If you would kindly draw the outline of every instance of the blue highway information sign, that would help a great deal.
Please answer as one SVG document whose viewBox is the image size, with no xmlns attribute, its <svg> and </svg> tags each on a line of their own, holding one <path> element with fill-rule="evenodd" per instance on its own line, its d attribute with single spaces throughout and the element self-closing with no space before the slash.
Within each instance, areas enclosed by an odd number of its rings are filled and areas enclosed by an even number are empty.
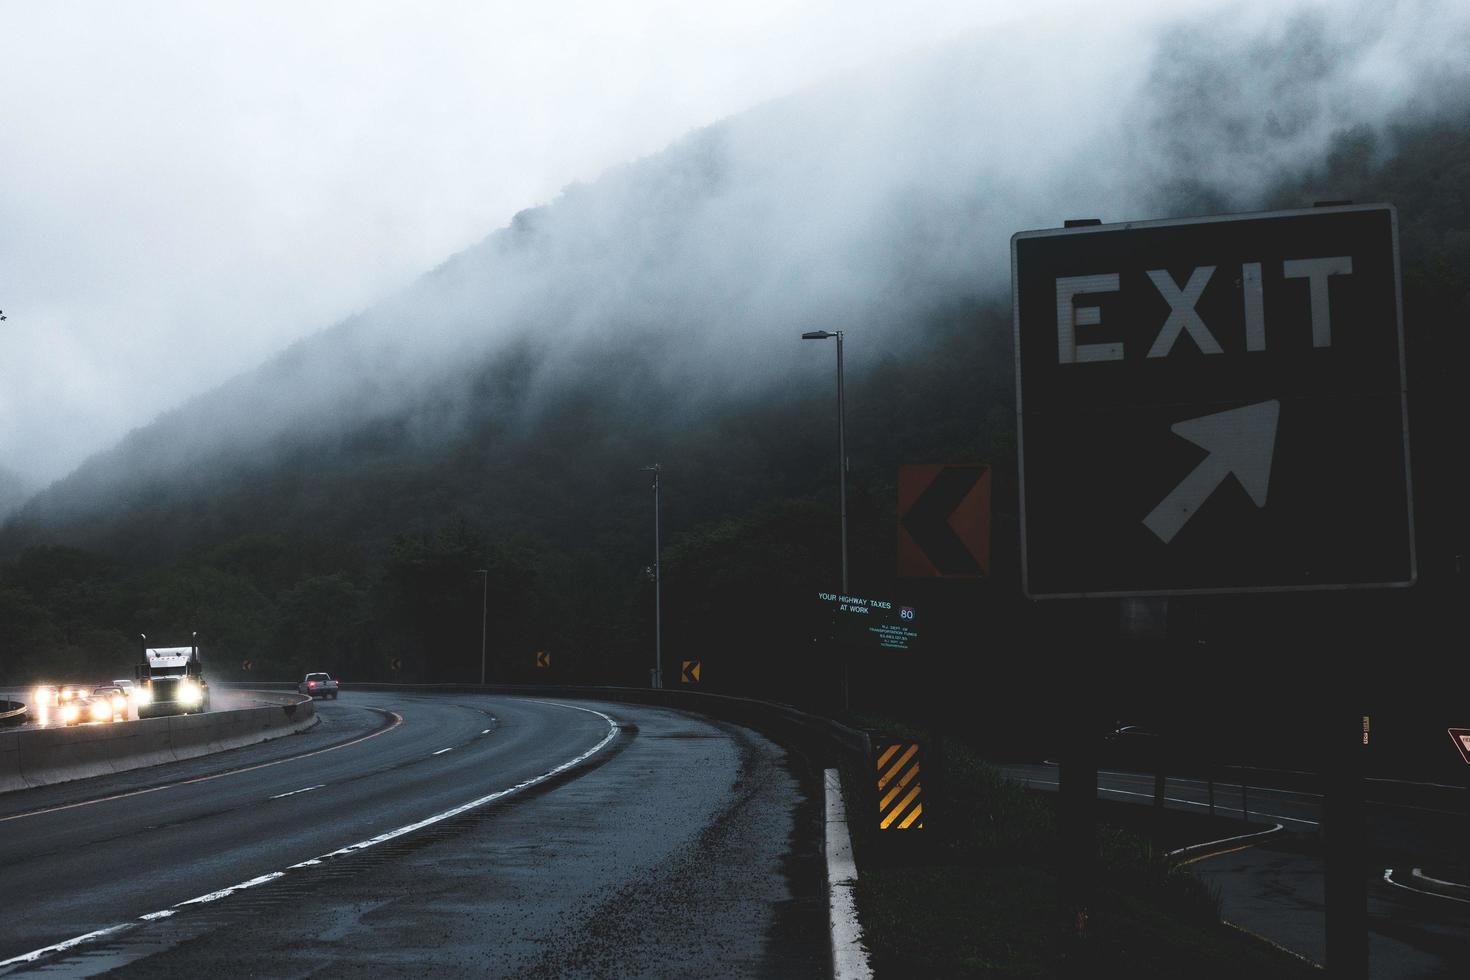
<svg viewBox="0 0 1470 980">
<path fill-rule="evenodd" d="M 1027 231 L 1012 236 L 1024 589 L 1032 598 L 1154 595 L 1401 586 L 1413 584 L 1415 571 L 1396 212 L 1388 205 L 1349 205 L 1302 210 Z"/>
</svg>

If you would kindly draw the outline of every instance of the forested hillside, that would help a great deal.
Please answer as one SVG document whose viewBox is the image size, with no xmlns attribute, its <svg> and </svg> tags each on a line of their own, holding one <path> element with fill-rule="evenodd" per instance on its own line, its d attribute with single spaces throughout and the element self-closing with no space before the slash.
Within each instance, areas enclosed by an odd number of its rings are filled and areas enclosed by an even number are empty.
<svg viewBox="0 0 1470 980">
<path fill-rule="evenodd" d="M 554 246 L 546 227 L 597 213 L 597 188 L 571 191 L 571 202 L 530 212 L 387 305 L 306 341 L 255 373 L 160 420 L 35 499 L 0 531 L 0 684 L 66 674 L 113 677 L 132 659 L 140 632 L 170 643 L 196 630 L 218 676 L 282 678 L 324 668 L 354 680 L 470 681 L 479 677 L 484 568 L 490 679 L 643 684 L 653 660 L 653 501 L 645 464 L 663 464 L 664 662 L 671 683 L 681 658 L 700 657 L 709 687 L 816 702 L 831 695 L 833 668 L 814 652 L 810 594 L 837 585 L 836 453 L 832 347 L 799 341 L 800 329 L 845 324 L 792 322 L 775 336 L 730 334 L 690 341 L 677 318 L 581 327 L 576 346 L 533 323 L 507 341 L 449 342 L 409 315 L 417 303 L 473 308 L 472 272 L 494 255 L 531 268 Z M 922 603 L 931 612 L 925 671 L 956 676 L 981 656 L 1025 647 L 1032 610 L 1018 595 L 1011 312 L 992 268 L 974 290 L 921 288 L 922 242 L 895 276 L 883 331 L 849 324 L 848 433 L 852 590 Z M 1330 198 L 1392 202 L 1400 208 L 1421 584 L 1395 608 L 1413 625 L 1403 642 L 1429 634 L 1463 595 L 1464 325 L 1470 321 L 1470 117 L 1459 111 L 1338 133 L 1324 159 L 1277 178 L 1256 200 L 1197 181 L 1163 186 L 1144 218 L 1202 213 L 1212 206 L 1287 207 Z M 899 463 L 988 461 L 996 470 L 994 575 L 981 584 L 907 582 L 894 578 L 896 469 Z M 620 195 L 649 194 L 657 235 L 704 209 L 722 179 L 721 133 L 700 134 L 671 155 L 614 176 Z M 1171 641 L 1253 645 L 1250 615 L 1170 615 Z M 408 376 L 395 372 L 401 348 L 423 343 L 436 350 Z M 566 290 L 635 289 L 572 277 Z M 552 670 L 534 668 L 536 650 L 553 653 Z M 1009 672 L 1039 668 L 1013 657 Z M 677 242 L 664 255 L 677 274 Z"/>
</svg>

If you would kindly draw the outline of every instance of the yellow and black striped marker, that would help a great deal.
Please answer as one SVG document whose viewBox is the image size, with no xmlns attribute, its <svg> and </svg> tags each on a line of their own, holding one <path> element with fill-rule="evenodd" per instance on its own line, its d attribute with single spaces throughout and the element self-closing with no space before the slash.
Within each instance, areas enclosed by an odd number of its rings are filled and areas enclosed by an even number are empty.
<svg viewBox="0 0 1470 980">
<path fill-rule="evenodd" d="M 923 829 L 923 810 L 920 777 L 920 744 L 913 742 L 896 742 L 876 745 L 875 750 L 878 798 L 879 826 L 881 830 L 898 830 Z"/>
<path fill-rule="evenodd" d="M 539 668 L 549 668 L 551 665 L 551 656 L 549 652 L 543 651 L 536 651 L 536 666 Z"/>
<path fill-rule="evenodd" d="M 697 660 L 686 660 L 682 661 L 681 682 L 687 684 L 698 684 L 700 681 L 701 661 Z"/>
</svg>

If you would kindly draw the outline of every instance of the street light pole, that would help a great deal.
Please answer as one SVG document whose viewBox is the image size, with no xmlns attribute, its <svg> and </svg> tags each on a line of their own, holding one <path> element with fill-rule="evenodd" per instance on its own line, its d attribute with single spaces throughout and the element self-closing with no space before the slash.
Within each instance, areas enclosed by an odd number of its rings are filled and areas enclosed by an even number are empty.
<svg viewBox="0 0 1470 980">
<path fill-rule="evenodd" d="M 480 685 L 486 685 L 486 638 L 488 603 L 488 569 L 478 569 L 477 573 L 482 577 L 482 640 L 481 674 Z"/>
<path fill-rule="evenodd" d="M 841 543 L 841 585 L 843 594 L 849 594 L 848 568 L 847 512 L 845 486 L 845 478 L 848 467 L 848 461 L 845 451 L 845 394 L 843 356 L 843 344 L 844 336 L 842 331 L 836 331 L 838 409 L 839 413 L 839 476 Z"/>
<path fill-rule="evenodd" d="M 843 596 L 849 595 L 848 567 L 847 516 L 845 481 L 848 463 L 845 447 L 845 397 L 843 349 L 844 332 L 819 330 L 801 333 L 802 339 L 811 340 L 836 339 L 839 454 L 839 494 L 841 557 L 841 591 Z M 850 709 L 849 673 L 847 663 L 844 658 L 842 672 L 843 702 L 844 710 Z"/>
<path fill-rule="evenodd" d="M 655 647 L 656 661 L 653 688 L 662 688 L 661 633 L 661 552 L 659 535 L 660 531 L 660 484 L 661 464 L 656 463 L 642 469 L 653 474 L 653 483 L 655 519 L 655 559 L 654 564 L 655 602 Z"/>
<path fill-rule="evenodd" d="M 848 594 L 848 577 L 847 515 L 845 485 L 845 480 L 848 464 L 845 448 L 845 403 L 843 331 L 821 331 L 803 332 L 802 339 L 816 340 L 835 339 L 837 356 L 837 383 L 839 434 L 839 492 L 841 543 L 841 588 L 844 595 Z"/>
</svg>

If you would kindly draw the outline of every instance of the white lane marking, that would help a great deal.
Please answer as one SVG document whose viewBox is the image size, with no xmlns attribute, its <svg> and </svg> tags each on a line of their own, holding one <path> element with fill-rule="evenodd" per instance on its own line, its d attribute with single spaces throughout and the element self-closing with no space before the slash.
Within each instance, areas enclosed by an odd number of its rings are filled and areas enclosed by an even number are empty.
<svg viewBox="0 0 1470 980">
<path fill-rule="evenodd" d="M 307 787 L 275 795 L 268 798 L 272 800 L 284 798 L 302 793 L 309 792 L 317 789 L 324 788 L 327 784 L 318 784 L 316 785 Z"/>
<path fill-rule="evenodd" d="M 1283 825 L 1277 824 L 1267 830 L 1249 833 L 1186 846 L 1169 851 L 1166 856 L 1171 858 L 1184 855 L 1192 851 L 1205 850 L 1224 844 L 1229 844 L 1274 834 L 1283 830 Z"/>
<path fill-rule="evenodd" d="M 579 756 L 545 773 L 522 782 L 511 787 L 468 802 L 423 820 L 321 856 L 325 860 L 368 848 L 449 818 L 539 784 L 584 761 L 601 750 L 615 738 L 618 730 L 616 723 L 608 716 L 592 709 L 549 701 L 539 702 L 591 713 L 603 718 L 609 725 L 609 732 L 596 746 Z"/>
<path fill-rule="evenodd" d="M 1470 899 L 1460 898 L 1429 890 L 1417 888 L 1395 881 L 1392 877 L 1394 869 L 1390 868 L 1384 870 L 1383 880 L 1390 885 L 1422 895 L 1447 900 L 1464 904 L 1470 904 Z"/>
<path fill-rule="evenodd" d="M 130 923 L 111 926 L 1 961 L 0 967 L 24 963 L 34 962 L 40 958 L 52 953 L 65 951 L 77 946 L 131 927 Z"/>
<path fill-rule="evenodd" d="M 166 918 L 188 906 L 216 901 L 242 890 L 272 881 L 285 875 L 290 871 L 319 865 L 330 859 L 358 852 L 445 820 L 540 784 L 574 767 L 602 750 L 618 735 L 618 724 L 606 714 L 589 708 L 557 702 L 531 699 L 543 703 L 596 715 L 608 723 L 609 729 L 606 735 L 589 750 L 545 772 L 509 787 L 461 804 L 429 817 L 291 866 L 284 871 L 275 871 L 223 889 L 177 903 L 167 909 L 149 913 L 129 922 L 118 924 L 1 961 L 0 967 L 33 962 L 52 953 L 62 952 L 123 930 L 136 928 L 138 923 Z"/>
<path fill-rule="evenodd" d="M 856 912 L 853 891 L 858 875 L 852 852 L 839 773 L 833 768 L 824 771 L 825 806 L 825 844 L 829 897 L 829 923 L 833 962 L 834 980 L 871 980 L 872 972 L 866 952 L 861 943 L 861 929 Z"/>
<path fill-rule="evenodd" d="M 229 896 L 236 892 L 269 882 L 284 875 L 285 871 L 275 871 L 226 888 L 187 900 L 176 905 L 175 909 L 190 905 L 210 903 Z"/>
<path fill-rule="evenodd" d="M 392 723 L 387 727 L 339 744 L 289 757 L 203 776 L 117 794 L 1 817 L 0 822 L 32 817 L 147 794 L 271 767 L 348 747 L 394 730 L 403 723 L 403 717 L 395 711 L 367 705 L 368 710 L 379 712 L 392 719 Z"/>
<path fill-rule="evenodd" d="M 448 747 L 436 751 L 430 754 L 436 756 L 453 750 L 453 747 Z"/>
<path fill-rule="evenodd" d="M 1253 815 L 1279 820 L 1307 824 L 1313 826 L 1320 826 L 1320 822 L 1251 810 Z M 1099 786 L 1098 791 L 1102 793 L 1109 793 L 1154 799 L 1154 793 L 1142 793 L 1115 789 Z M 1209 804 L 1200 802 L 1170 797 L 1165 797 L 1165 801 L 1208 809 Z M 1052 786 L 1059 786 L 1059 782 L 1037 779 L 1027 781 Z M 1229 813 L 1229 809 L 1217 803 L 1216 809 Z"/>
<path fill-rule="evenodd" d="M 481 735 L 488 734 L 491 730 L 487 728 L 480 733 Z"/>
<path fill-rule="evenodd" d="M 1418 880 L 1431 883 L 1436 885 L 1445 886 L 1459 890 L 1470 892 L 1470 885 L 1439 879 L 1423 874 L 1422 869 L 1415 867 L 1412 871 L 1412 877 Z"/>
</svg>

